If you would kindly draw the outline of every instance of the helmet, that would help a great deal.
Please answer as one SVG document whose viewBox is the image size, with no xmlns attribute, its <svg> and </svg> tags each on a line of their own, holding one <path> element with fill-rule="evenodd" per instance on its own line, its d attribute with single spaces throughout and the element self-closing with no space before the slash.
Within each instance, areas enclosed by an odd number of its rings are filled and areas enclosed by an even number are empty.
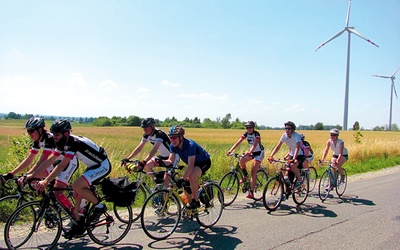
<svg viewBox="0 0 400 250">
<path fill-rule="evenodd" d="M 340 135 L 339 134 L 339 130 L 336 128 L 332 128 L 334 129 L 330 130 L 330 134 Z"/>
<path fill-rule="evenodd" d="M 305 139 L 305 135 L 304 134 L 300 134 L 301 140 L 304 140 Z"/>
<path fill-rule="evenodd" d="M 142 128 L 144 128 L 152 126 L 156 123 L 155 122 L 154 118 L 150 117 L 149 118 L 145 118 L 147 119 L 142 120 L 141 125 Z"/>
<path fill-rule="evenodd" d="M 35 117 L 31 117 L 31 118 L 27 120 L 25 124 L 25 128 L 30 128 L 35 129 L 40 127 L 43 128 L 45 127 L 45 123 L 43 118 Z"/>
<path fill-rule="evenodd" d="M 247 121 L 249 122 L 245 123 L 245 127 L 253 127 L 254 129 L 255 125 L 255 122 L 253 121 Z"/>
<path fill-rule="evenodd" d="M 62 120 L 56 120 L 52 125 L 50 128 L 50 131 L 53 133 L 60 133 L 68 131 L 72 130 L 70 129 L 72 128 L 70 123 L 69 120 L 65 119 L 60 119 Z"/>
<path fill-rule="evenodd" d="M 291 121 L 289 121 L 283 124 L 286 126 L 290 126 L 293 130 L 296 130 L 296 125 Z"/>
<path fill-rule="evenodd" d="M 185 131 L 183 127 L 179 125 L 175 125 L 173 126 L 169 129 L 168 136 L 183 136 L 185 133 Z"/>
</svg>

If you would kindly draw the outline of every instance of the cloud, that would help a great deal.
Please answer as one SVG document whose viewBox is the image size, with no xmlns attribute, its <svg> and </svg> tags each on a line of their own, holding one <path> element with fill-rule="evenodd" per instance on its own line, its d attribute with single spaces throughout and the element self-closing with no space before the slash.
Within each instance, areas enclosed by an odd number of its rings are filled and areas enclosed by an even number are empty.
<svg viewBox="0 0 400 250">
<path fill-rule="evenodd" d="M 286 107 L 285 110 L 285 112 L 303 112 L 305 111 L 305 107 L 302 105 L 298 104 L 294 104 L 294 105 Z"/>
<path fill-rule="evenodd" d="M 112 91 L 118 87 L 117 83 L 114 83 L 116 82 L 109 80 L 105 80 L 107 81 L 101 82 L 99 86 L 101 90 L 110 91 Z"/>
<path fill-rule="evenodd" d="M 166 80 L 163 80 L 161 84 L 161 85 L 165 86 L 178 87 L 181 85 L 178 83 L 172 83 Z"/>
<path fill-rule="evenodd" d="M 71 87 L 83 87 L 88 85 L 88 83 L 85 79 L 81 74 L 82 73 L 72 73 L 71 76 L 70 83 Z"/>
</svg>

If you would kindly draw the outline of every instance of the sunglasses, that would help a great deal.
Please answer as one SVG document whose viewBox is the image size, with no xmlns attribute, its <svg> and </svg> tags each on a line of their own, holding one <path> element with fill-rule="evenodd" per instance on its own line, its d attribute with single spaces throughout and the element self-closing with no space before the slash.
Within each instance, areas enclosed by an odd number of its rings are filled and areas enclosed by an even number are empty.
<svg viewBox="0 0 400 250">
<path fill-rule="evenodd" d="M 27 129 L 27 133 L 30 134 L 34 133 L 35 131 L 35 129 Z"/>
<path fill-rule="evenodd" d="M 330 134 L 330 136 L 337 136 L 337 134 Z"/>
<path fill-rule="evenodd" d="M 285 127 L 285 130 L 291 130 L 293 128 L 289 127 Z"/>
<path fill-rule="evenodd" d="M 170 140 L 175 140 L 179 137 L 177 136 L 170 136 L 170 138 L 169 136 Z"/>
<path fill-rule="evenodd" d="M 246 127 L 246 129 L 252 129 L 254 127 Z"/>
</svg>

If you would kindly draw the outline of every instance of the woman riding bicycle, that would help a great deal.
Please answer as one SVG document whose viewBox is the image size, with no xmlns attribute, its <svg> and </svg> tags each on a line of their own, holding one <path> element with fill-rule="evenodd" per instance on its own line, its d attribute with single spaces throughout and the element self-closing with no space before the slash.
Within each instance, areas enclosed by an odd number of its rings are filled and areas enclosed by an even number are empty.
<svg viewBox="0 0 400 250">
<path fill-rule="evenodd" d="M 170 128 L 168 134 L 171 142 L 170 147 L 170 154 L 169 159 L 163 161 L 166 165 L 170 165 L 174 163 L 177 156 L 179 156 L 182 161 L 187 164 L 187 168 L 183 176 L 183 180 L 189 180 L 190 184 L 190 188 L 191 194 L 185 188 L 185 194 L 188 198 L 188 209 L 195 209 L 201 206 L 198 200 L 198 191 L 199 187 L 197 178 L 205 174 L 207 170 L 211 167 L 211 162 L 210 155 L 200 146 L 194 141 L 190 139 L 184 138 L 185 131 L 183 127 L 179 125 L 175 125 Z"/>
</svg>

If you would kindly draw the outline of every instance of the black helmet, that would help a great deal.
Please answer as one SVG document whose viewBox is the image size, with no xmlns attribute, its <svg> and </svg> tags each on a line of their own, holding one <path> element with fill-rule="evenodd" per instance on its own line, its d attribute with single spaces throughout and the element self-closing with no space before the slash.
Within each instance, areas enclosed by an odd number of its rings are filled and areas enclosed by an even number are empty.
<svg viewBox="0 0 400 250">
<path fill-rule="evenodd" d="M 35 129 L 40 127 L 43 128 L 45 127 L 45 122 L 43 118 L 35 117 L 31 117 L 31 118 L 27 120 L 25 124 L 25 128 L 30 128 Z"/>
<path fill-rule="evenodd" d="M 175 125 L 173 126 L 169 129 L 168 136 L 180 136 L 185 134 L 184 128 L 181 126 L 179 125 Z"/>
<path fill-rule="evenodd" d="M 300 134 L 301 140 L 304 140 L 305 139 L 305 135 L 304 134 Z"/>
<path fill-rule="evenodd" d="M 245 123 L 245 127 L 253 127 L 254 129 L 255 125 L 255 122 L 253 121 L 247 121 L 249 122 Z"/>
<path fill-rule="evenodd" d="M 60 133 L 68 131 L 72 130 L 70 129 L 72 128 L 70 123 L 69 120 L 65 119 L 60 119 L 62 120 L 56 120 L 52 125 L 50 128 L 50 131 L 53 133 Z"/>
<path fill-rule="evenodd" d="M 156 123 L 155 122 L 154 118 L 150 117 L 149 118 L 145 118 L 147 119 L 142 120 L 141 125 L 142 128 L 144 128 L 152 126 Z"/>
<path fill-rule="evenodd" d="M 291 121 L 289 121 L 283 124 L 286 126 L 290 126 L 293 130 L 296 130 L 296 125 Z"/>
</svg>

